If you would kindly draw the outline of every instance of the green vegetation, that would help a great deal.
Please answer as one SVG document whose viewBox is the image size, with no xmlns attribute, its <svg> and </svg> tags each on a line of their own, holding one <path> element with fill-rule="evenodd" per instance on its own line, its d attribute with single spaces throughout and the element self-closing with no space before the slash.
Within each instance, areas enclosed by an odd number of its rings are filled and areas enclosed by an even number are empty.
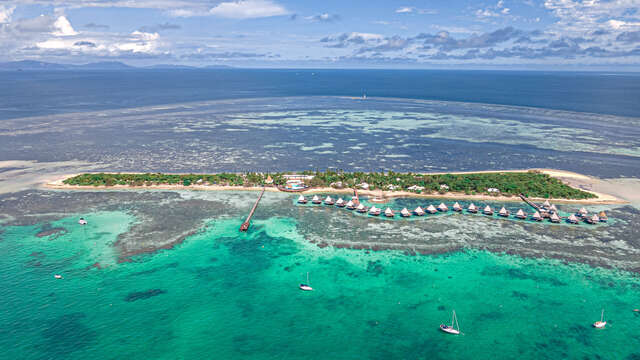
<svg viewBox="0 0 640 360">
<path fill-rule="evenodd" d="M 307 184 L 313 187 L 325 187 L 344 188 L 361 187 L 365 182 L 369 189 L 398 190 L 413 191 L 417 193 L 441 193 L 454 192 L 459 193 L 515 196 L 522 193 L 529 197 L 573 199 L 587 199 L 597 197 L 592 194 L 566 185 L 557 179 L 537 171 L 431 175 L 421 174 L 388 172 L 384 173 L 344 172 L 329 171 L 321 172 L 306 171 L 298 174 L 314 176 L 311 180 L 306 180 Z M 160 173 L 128 174 L 87 173 L 63 180 L 65 184 L 87 186 L 102 186 L 125 185 L 133 186 L 156 185 L 172 185 L 181 184 L 185 186 L 211 184 L 237 186 L 262 186 L 270 176 L 274 185 L 284 185 L 286 180 L 283 173 L 251 173 L 239 174 L 231 173 L 209 174 L 164 174 Z M 410 190 L 411 186 L 423 187 L 414 190 Z M 490 193 L 491 188 L 499 190 Z"/>
</svg>

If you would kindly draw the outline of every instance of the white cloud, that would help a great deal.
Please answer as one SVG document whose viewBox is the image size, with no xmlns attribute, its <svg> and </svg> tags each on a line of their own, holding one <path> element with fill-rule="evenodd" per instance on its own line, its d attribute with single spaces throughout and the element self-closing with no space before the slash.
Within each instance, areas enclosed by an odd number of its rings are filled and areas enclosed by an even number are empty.
<svg viewBox="0 0 640 360">
<path fill-rule="evenodd" d="M 226 18 L 239 19 L 244 19 L 270 17 L 274 16 L 285 15 L 289 13 L 284 7 L 269 0 L 237 0 L 239 1 L 223 2 L 208 11 L 212 15 Z"/>
<path fill-rule="evenodd" d="M 0 24 L 4 23 L 8 23 L 11 21 L 11 17 L 15 9 L 15 6 L 10 6 L 0 5 Z"/>
<path fill-rule="evenodd" d="M 414 8 L 410 7 L 403 7 L 396 9 L 395 13 L 412 13 L 414 10 Z"/>
<path fill-rule="evenodd" d="M 60 36 L 71 36 L 79 34 L 74 30 L 74 29 L 71 24 L 65 16 L 59 16 L 53 25 L 54 29 L 53 35 Z"/>
<path fill-rule="evenodd" d="M 613 19 L 606 22 L 606 24 L 610 27 L 615 30 L 629 30 L 633 29 L 640 28 L 640 22 L 632 22 L 622 21 Z"/>
</svg>

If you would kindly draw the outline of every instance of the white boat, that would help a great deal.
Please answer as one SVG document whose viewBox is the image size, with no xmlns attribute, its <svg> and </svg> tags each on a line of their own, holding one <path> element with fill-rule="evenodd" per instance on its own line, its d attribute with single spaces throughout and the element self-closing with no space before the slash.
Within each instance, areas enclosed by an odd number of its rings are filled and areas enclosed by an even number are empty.
<svg viewBox="0 0 640 360">
<path fill-rule="evenodd" d="M 542 221 L 543 219 L 541 215 L 537 210 L 532 216 L 532 219 L 536 221 Z"/>
<path fill-rule="evenodd" d="M 477 207 L 472 203 L 468 206 L 468 212 L 473 213 L 477 213 L 478 211 Z"/>
<path fill-rule="evenodd" d="M 578 224 L 579 221 L 577 217 L 573 214 L 572 214 L 567 218 L 567 222 L 571 224 Z"/>
<path fill-rule="evenodd" d="M 605 328 L 606 324 L 607 324 L 605 320 L 604 319 L 604 309 L 602 309 L 601 316 L 601 320 L 594 323 L 591 325 L 595 328 Z"/>
<path fill-rule="evenodd" d="M 454 210 L 452 211 L 461 212 L 462 210 L 462 208 L 458 202 L 455 202 L 452 209 Z"/>
<path fill-rule="evenodd" d="M 316 195 L 314 195 L 312 199 L 312 203 L 315 204 L 320 204 L 321 202 L 320 198 Z"/>
<path fill-rule="evenodd" d="M 493 215 L 493 211 L 491 207 L 488 205 L 487 204 L 483 211 L 484 214 L 487 215 Z"/>
<path fill-rule="evenodd" d="M 334 201 L 330 196 L 327 196 L 324 201 L 324 204 L 329 205 L 334 205 L 335 202 Z"/>
<path fill-rule="evenodd" d="M 297 201 L 300 204 L 306 204 L 308 202 L 306 198 L 302 195 L 300 195 Z"/>
<path fill-rule="evenodd" d="M 521 209 L 519 209 L 516 214 L 516 218 L 521 219 L 526 219 L 526 213 Z"/>
<path fill-rule="evenodd" d="M 401 213 L 402 218 L 403 217 L 410 217 L 411 215 L 411 214 L 408 210 L 407 208 L 403 208 L 400 213 Z"/>
<path fill-rule="evenodd" d="M 498 215 L 502 217 L 508 217 L 509 215 L 509 213 L 504 206 L 500 209 L 500 210 Z"/>
<path fill-rule="evenodd" d="M 310 285 L 309 277 L 309 273 L 307 271 L 307 279 L 306 283 L 301 283 L 299 286 L 300 289 L 304 291 L 312 291 L 313 289 Z"/>
<path fill-rule="evenodd" d="M 349 200 L 346 205 L 346 208 L 349 210 L 354 210 L 356 208 L 354 202 L 351 200 Z"/>
<path fill-rule="evenodd" d="M 442 212 L 446 212 L 448 211 L 448 207 L 443 203 L 440 203 L 437 208 L 437 210 Z"/>
<path fill-rule="evenodd" d="M 451 325 L 441 324 L 440 326 L 440 330 L 449 334 L 457 335 L 460 334 L 459 326 L 456 313 L 455 314 L 455 310 L 453 310 L 452 314 L 452 318 Z"/>
<path fill-rule="evenodd" d="M 423 209 L 419 206 L 414 210 L 415 215 L 420 216 L 426 215 L 425 214 L 425 213 Z"/>
<path fill-rule="evenodd" d="M 435 214 L 437 211 L 437 209 L 431 204 L 427 207 L 426 211 L 431 214 Z"/>
<path fill-rule="evenodd" d="M 56 274 L 54 276 L 55 279 L 62 279 L 63 278 L 62 275 Z"/>
<path fill-rule="evenodd" d="M 335 205 L 339 207 L 344 207 L 345 205 L 344 199 L 340 198 L 336 201 Z"/>
<path fill-rule="evenodd" d="M 394 217 L 395 215 L 395 214 L 390 208 L 386 208 L 384 212 L 385 217 Z"/>
<path fill-rule="evenodd" d="M 78 222 L 81 225 L 87 225 L 88 222 L 83 218 L 80 218 Z"/>
</svg>

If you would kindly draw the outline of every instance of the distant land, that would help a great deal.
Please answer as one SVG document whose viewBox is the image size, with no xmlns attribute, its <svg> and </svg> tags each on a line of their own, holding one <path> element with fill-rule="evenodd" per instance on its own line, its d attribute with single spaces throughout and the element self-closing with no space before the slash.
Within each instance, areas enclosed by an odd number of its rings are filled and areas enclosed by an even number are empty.
<svg viewBox="0 0 640 360">
<path fill-rule="evenodd" d="M 114 61 L 108 62 L 97 62 L 77 65 L 75 64 L 67 64 L 53 63 L 29 60 L 0 63 L 0 71 L 33 71 L 52 70 L 56 71 L 79 70 L 122 70 L 145 69 L 181 69 L 185 70 L 196 69 L 226 69 L 234 67 L 224 65 L 210 65 L 202 67 L 198 67 L 183 65 L 163 64 L 141 67 L 137 67 Z"/>
</svg>

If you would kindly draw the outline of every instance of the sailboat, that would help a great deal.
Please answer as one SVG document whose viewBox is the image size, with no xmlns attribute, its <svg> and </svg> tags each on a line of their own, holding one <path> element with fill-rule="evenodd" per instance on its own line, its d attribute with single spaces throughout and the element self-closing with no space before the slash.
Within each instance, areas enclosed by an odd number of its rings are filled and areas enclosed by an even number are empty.
<svg viewBox="0 0 640 360">
<path fill-rule="evenodd" d="M 459 326 L 455 310 L 453 310 L 452 314 L 452 318 L 451 325 L 441 324 L 440 326 L 440 330 L 449 334 L 457 335 L 460 334 Z"/>
<path fill-rule="evenodd" d="M 309 285 L 310 283 L 309 278 L 309 274 L 307 271 L 307 281 L 305 285 L 305 283 L 301 283 L 299 286 L 300 289 L 304 291 L 311 291 L 314 289 Z"/>
<path fill-rule="evenodd" d="M 603 328 L 606 326 L 606 322 L 604 319 L 604 309 L 602 309 L 601 316 L 601 320 L 596 322 L 592 324 L 593 327 L 598 328 Z"/>
</svg>

